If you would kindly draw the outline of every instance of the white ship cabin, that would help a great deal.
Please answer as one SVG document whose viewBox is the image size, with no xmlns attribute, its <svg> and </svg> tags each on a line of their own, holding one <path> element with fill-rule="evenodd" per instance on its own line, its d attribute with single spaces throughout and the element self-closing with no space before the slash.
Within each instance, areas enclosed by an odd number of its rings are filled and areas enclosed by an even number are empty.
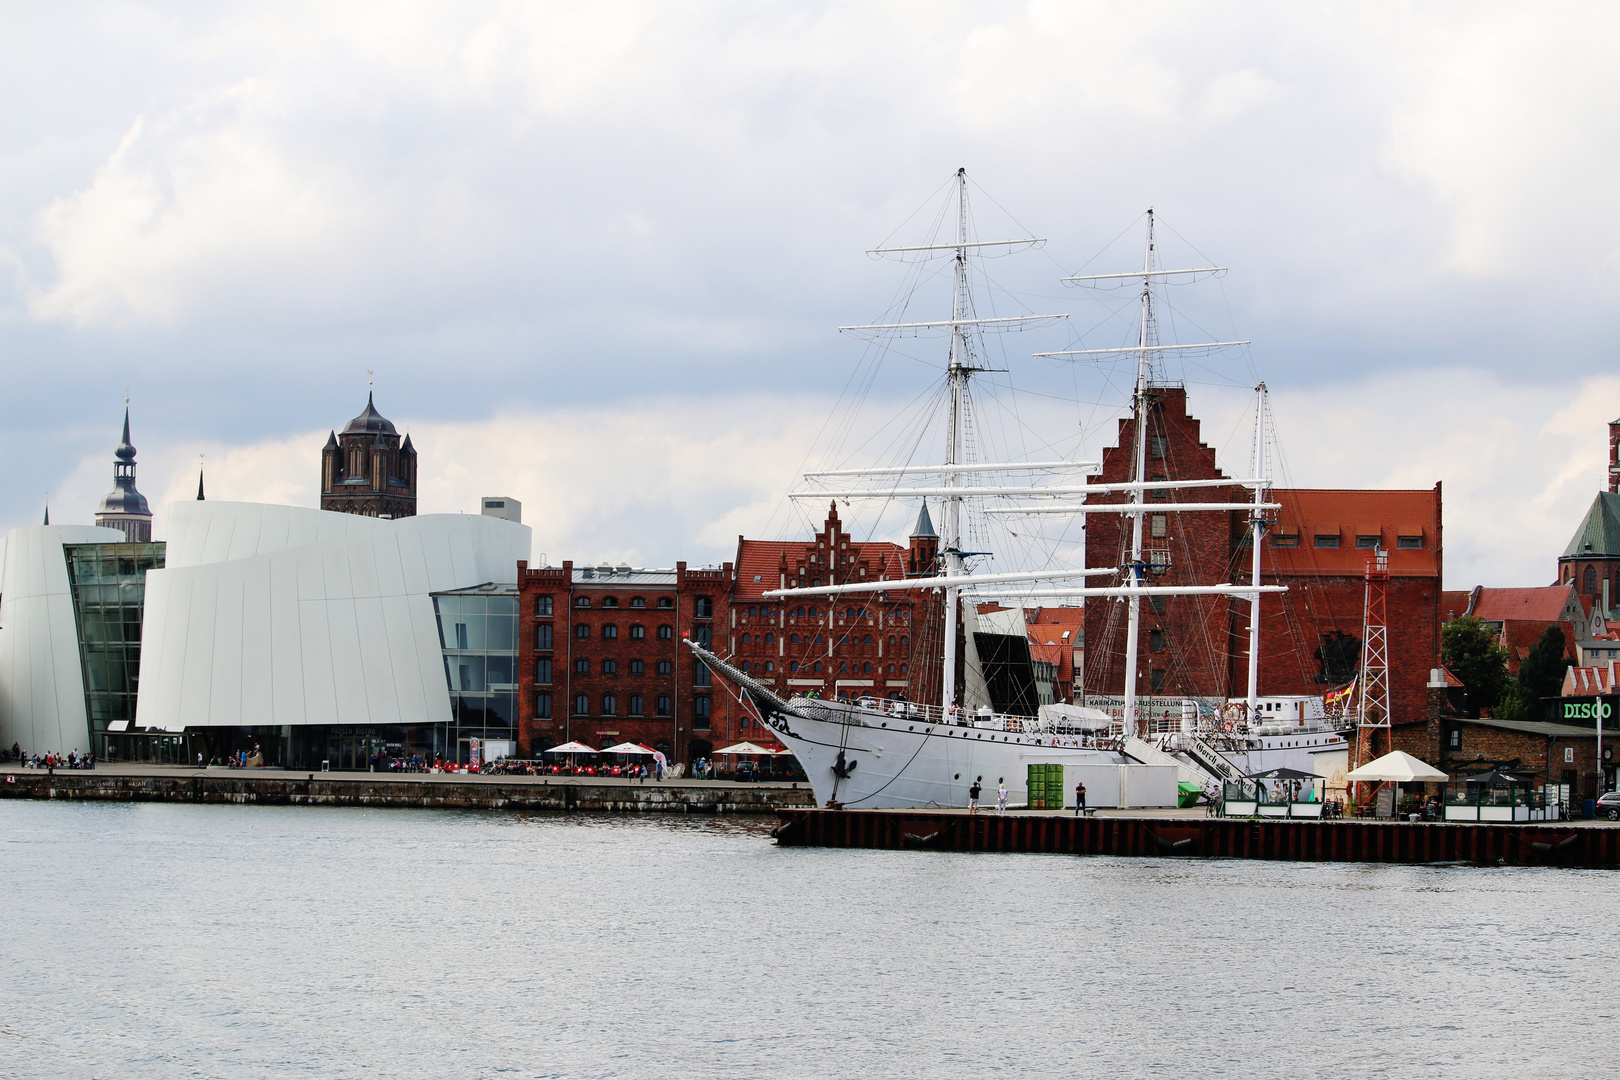
<svg viewBox="0 0 1620 1080">
<path fill-rule="evenodd" d="M 1258 697 L 1256 715 L 1251 723 L 1256 734 L 1284 734 L 1301 729 L 1315 729 L 1323 726 L 1328 718 L 1322 697 L 1306 695 L 1278 695 Z M 1228 715 L 1246 712 L 1247 699 L 1242 697 L 1228 698 Z M 1273 727 L 1272 731 L 1260 730 Z"/>
</svg>

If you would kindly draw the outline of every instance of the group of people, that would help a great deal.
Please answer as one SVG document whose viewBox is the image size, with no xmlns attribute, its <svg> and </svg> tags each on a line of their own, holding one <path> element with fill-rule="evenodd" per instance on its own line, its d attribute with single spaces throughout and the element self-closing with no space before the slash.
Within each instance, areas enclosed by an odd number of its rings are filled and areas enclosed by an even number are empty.
<svg viewBox="0 0 1620 1080">
<path fill-rule="evenodd" d="M 983 779 L 982 775 L 976 777 L 969 790 L 968 808 L 971 815 L 977 814 L 983 789 L 982 785 Z M 996 811 L 998 815 L 1005 815 L 1009 793 L 1004 778 L 998 778 L 998 787 L 996 801 Z M 1075 788 L 1075 815 L 1080 818 L 1086 811 L 1086 788 L 1083 781 L 1077 781 Z"/>
<path fill-rule="evenodd" d="M 39 769 L 43 768 L 53 772 L 57 769 L 94 769 L 96 761 L 94 754 L 89 752 L 80 755 L 76 749 L 64 756 L 56 752 L 28 755 L 23 752 L 19 744 L 14 743 L 6 758 L 9 761 L 15 761 L 25 768 Z"/>
<path fill-rule="evenodd" d="M 265 763 L 259 745 L 255 744 L 252 750 L 241 749 L 208 759 L 200 751 L 197 755 L 196 766 L 200 769 L 215 766 L 223 766 L 229 768 L 263 767 Z"/>
</svg>

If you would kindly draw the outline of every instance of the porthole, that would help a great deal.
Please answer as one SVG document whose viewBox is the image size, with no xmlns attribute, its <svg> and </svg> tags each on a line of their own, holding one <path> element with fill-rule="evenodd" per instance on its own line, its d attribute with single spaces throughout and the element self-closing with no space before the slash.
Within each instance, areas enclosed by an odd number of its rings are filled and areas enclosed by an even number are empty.
<svg viewBox="0 0 1620 1080">
<path fill-rule="evenodd" d="M 960 775 L 959 773 L 954 775 L 954 779 L 959 780 L 961 773 Z"/>
</svg>

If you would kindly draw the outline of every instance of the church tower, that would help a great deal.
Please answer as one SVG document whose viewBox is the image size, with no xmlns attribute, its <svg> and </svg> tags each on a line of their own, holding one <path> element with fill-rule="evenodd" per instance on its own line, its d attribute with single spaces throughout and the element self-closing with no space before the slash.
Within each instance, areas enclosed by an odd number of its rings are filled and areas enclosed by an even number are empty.
<svg viewBox="0 0 1620 1080">
<path fill-rule="evenodd" d="M 114 473 L 115 487 L 101 502 L 95 514 L 95 525 L 121 530 L 129 542 L 147 543 L 151 540 L 152 515 L 147 500 L 135 487 L 136 473 L 136 449 L 130 442 L 129 411 L 127 405 L 122 439 L 115 451 Z"/>
<path fill-rule="evenodd" d="M 1610 493 L 1620 493 L 1620 418 L 1609 423 L 1609 436 L 1608 489 Z"/>
<path fill-rule="evenodd" d="M 393 423 L 377 412 L 370 394 L 365 410 L 347 424 L 342 433 L 332 432 L 322 454 L 321 510 L 391 519 L 416 516 L 417 456 L 408 434 L 402 440 Z"/>
</svg>

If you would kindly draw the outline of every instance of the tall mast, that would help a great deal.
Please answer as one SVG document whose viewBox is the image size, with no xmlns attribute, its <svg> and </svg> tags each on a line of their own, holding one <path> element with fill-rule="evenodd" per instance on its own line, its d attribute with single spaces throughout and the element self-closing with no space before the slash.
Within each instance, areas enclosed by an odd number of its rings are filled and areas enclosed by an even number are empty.
<svg viewBox="0 0 1620 1080">
<path fill-rule="evenodd" d="M 1137 376 L 1133 400 L 1134 422 L 1134 482 L 1146 482 L 1147 425 L 1148 419 L 1147 394 L 1150 371 L 1149 351 L 1153 343 L 1151 276 L 1154 253 L 1154 211 L 1149 207 L 1141 293 Z M 1133 593 L 1129 598 L 1124 695 L 1124 730 L 1131 735 L 1137 735 L 1137 671 L 1141 597 Z M 1143 511 L 1131 512 L 1131 550 L 1128 564 L 1132 585 L 1145 585 L 1143 559 Z"/>
<path fill-rule="evenodd" d="M 1255 592 L 1252 596 L 1250 606 L 1249 647 L 1247 681 L 1247 716 L 1252 724 L 1257 716 L 1258 696 L 1258 671 L 1260 642 L 1261 593 Z M 1264 489 L 1257 484 L 1254 490 L 1254 507 L 1252 514 L 1251 584 L 1259 586 L 1261 573 L 1261 547 L 1264 525 L 1262 516 Z M 1255 435 L 1254 478 L 1266 478 L 1265 437 L 1266 385 L 1262 380 L 1257 387 L 1257 413 Z"/>
<path fill-rule="evenodd" d="M 954 279 L 952 321 L 948 375 L 950 394 L 946 465 L 951 467 L 960 463 L 961 421 L 969 371 L 965 359 L 967 351 L 963 321 L 967 316 L 967 197 L 965 167 L 957 171 L 958 191 L 958 240 L 954 258 Z M 946 607 L 941 705 L 948 711 L 955 701 L 956 687 L 955 673 L 960 595 L 960 587 L 952 586 L 946 589 Z M 961 573 L 961 495 L 946 496 L 944 504 L 943 568 L 947 577 L 958 577 Z M 945 478 L 946 487 L 955 489 L 960 481 L 957 472 L 948 471 Z"/>
</svg>

